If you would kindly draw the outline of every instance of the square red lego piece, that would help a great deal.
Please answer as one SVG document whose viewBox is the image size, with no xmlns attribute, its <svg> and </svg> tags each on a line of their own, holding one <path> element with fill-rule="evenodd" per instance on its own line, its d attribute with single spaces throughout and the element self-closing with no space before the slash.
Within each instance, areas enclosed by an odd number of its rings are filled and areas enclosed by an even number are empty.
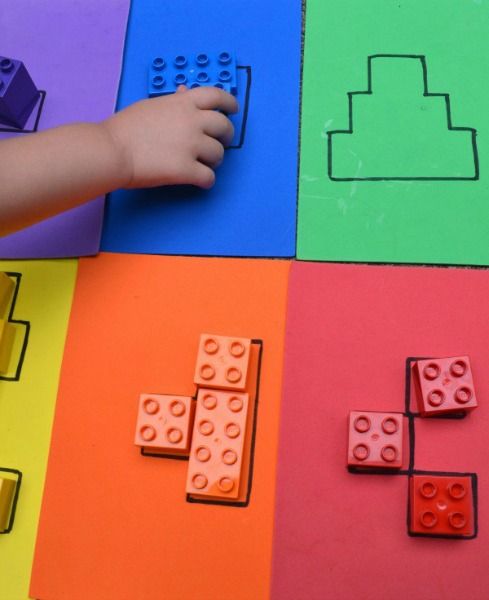
<svg viewBox="0 0 489 600">
<path fill-rule="evenodd" d="M 146 450 L 156 453 L 184 456 L 189 454 L 191 440 L 190 433 L 193 425 L 194 403 L 191 397 L 174 395 L 142 394 L 140 397 L 136 432 L 135 437 L 135 444 L 142 447 Z"/>
<path fill-rule="evenodd" d="M 429 416 L 470 411 L 477 407 L 477 403 L 470 364 L 468 356 L 446 358 L 439 358 L 416 361 L 413 366 L 419 412 L 423 416 Z"/>
<path fill-rule="evenodd" d="M 247 419 L 249 400 L 249 394 L 201 388 L 198 394 L 194 428 L 192 436 L 192 446 L 188 466 L 187 493 L 195 497 L 211 499 L 237 501 L 240 491 L 244 445 L 247 434 Z"/>
<path fill-rule="evenodd" d="M 410 480 L 409 504 L 410 508 L 409 525 L 409 532 L 413 535 L 463 537 L 471 537 L 475 534 L 474 519 L 474 510 L 472 486 L 472 477 L 466 476 L 411 475 Z"/>
<path fill-rule="evenodd" d="M 206 334 L 202 334 L 200 340 L 194 382 L 198 385 L 214 388 L 236 390 L 241 391 L 245 390 L 250 357 L 251 339 L 229 337 Z"/>
<path fill-rule="evenodd" d="M 392 469 L 400 469 L 402 465 L 403 435 L 403 415 L 399 413 L 390 413 L 359 411 L 351 411 L 349 419 L 348 457 L 347 462 L 348 466 L 363 469 L 375 468 Z"/>
</svg>

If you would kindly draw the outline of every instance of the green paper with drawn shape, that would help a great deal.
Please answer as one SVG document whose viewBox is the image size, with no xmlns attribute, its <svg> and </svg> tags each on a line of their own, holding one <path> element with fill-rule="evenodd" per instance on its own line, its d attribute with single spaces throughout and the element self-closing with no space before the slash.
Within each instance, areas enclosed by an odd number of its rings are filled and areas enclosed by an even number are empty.
<svg viewBox="0 0 489 600">
<path fill-rule="evenodd" d="M 309 0 L 307 4 L 301 127 L 301 157 L 298 218 L 297 255 L 299 259 L 337 261 L 489 265 L 489 178 L 485 161 L 489 148 L 489 53 L 486 49 L 489 29 L 489 3 L 485 0 L 404 1 L 372 0 Z"/>
</svg>

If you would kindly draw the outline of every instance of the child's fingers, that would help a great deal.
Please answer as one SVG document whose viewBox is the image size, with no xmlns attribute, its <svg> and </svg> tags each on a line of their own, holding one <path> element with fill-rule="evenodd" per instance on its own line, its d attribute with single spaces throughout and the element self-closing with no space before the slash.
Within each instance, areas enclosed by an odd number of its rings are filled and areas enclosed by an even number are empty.
<svg viewBox="0 0 489 600">
<path fill-rule="evenodd" d="M 234 134 L 234 127 L 229 119 L 221 113 L 214 111 L 205 111 L 205 119 L 203 129 L 206 134 L 220 141 L 224 146 L 228 146 L 232 141 Z"/>
<path fill-rule="evenodd" d="M 213 170 L 209 167 L 200 162 L 196 161 L 192 165 L 191 171 L 190 169 L 187 177 L 185 182 L 189 184 L 197 186 L 205 189 L 209 189 L 214 185 L 215 181 L 215 174 Z"/>
<path fill-rule="evenodd" d="M 213 87 L 201 87 L 189 90 L 188 94 L 191 95 L 197 107 L 204 110 L 220 110 L 227 114 L 235 114 L 238 110 L 238 103 L 234 96 L 220 89 Z"/>
<path fill-rule="evenodd" d="M 199 149 L 197 159 L 201 162 L 213 169 L 217 168 L 221 164 L 224 157 L 224 148 L 222 144 L 212 137 L 204 136 L 199 146 Z"/>
</svg>

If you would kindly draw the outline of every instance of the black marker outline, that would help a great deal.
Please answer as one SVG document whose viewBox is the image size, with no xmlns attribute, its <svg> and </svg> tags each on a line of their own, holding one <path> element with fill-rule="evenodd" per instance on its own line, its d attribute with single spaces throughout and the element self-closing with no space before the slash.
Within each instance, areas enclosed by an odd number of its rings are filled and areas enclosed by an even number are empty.
<svg viewBox="0 0 489 600">
<path fill-rule="evenodd" d="M 16 370 L 13 376 L 0 375 L 0 381 L 19 381 L 27 349 L 30 332 L 30 321 L 12 318 L 14 313 L 19 290 L 22 277 L 22 273 L 18 272 L 5 272 L 10 277 L 16 279 L 16 283 L 8 317 L 8 322 L 14 324 L 25 326 L 24 340 L 22 346 Z"/>
<path fill-rule="evenodd" d="M 248 117 L 248 113 L 250 96 L 252 79 L 252 73 L 251 66 L 242 66 L 238 65 L 236 70 L 245 70 L 247 79 L 244 102 L 243 111 L 243 117 L 241 123 L 241 128 L 239 142 L 235 145 L 231 145 L 226 148 L 228 150 L 242 149 L 245 140 L 245 136 Z"/>
<path fill-rule="evenodd" d="M 35 122 L 32 129 L 25 129 L 13 127 L 0 126 L 0 132 L 25 134 L 37 132 L 39 123 L 42 113 L 47 93 L 45 90 L 39 90 L 40 103 L 38 99 L 36 102 L 37 106 L 37 113 L 36 117 Z"/>
<path fill-rule="evenodd" d="M 22 480 L 22 472 L 18 470 L 4 467 L 0 467 L 0 473 L 2 472 L 11 473 L 17 475 L 16 484 L 16 488 L 15 490 L 11 508 L 9 522 L 6 530 L 0 531 L 0 535 L 6 534 L 10 533 L 13 527 L 14 523 L 17 506 L 18 499 Z"/>
<path fill-rule="evenodd" d="M 341 182 L 342 181 L 474 181 L 479 180 L 479 160 L 476 140 L 477 132 L 476 128 L 466 127 L 454 127 L 452 123 L 450 101 L 449 93 L 429 93 L 428 88 L 427 67 L 425 55 L 398 54 L 375 54 L 368 56 L 367 66 L 368 76 L 368 86 L 366 91 L 359 91 L 347 92 L 348 99 L 349 129 L 343 130 L 335 130 L 327 132 L 328 142 L 328 177 L 333 181 Z M 398 59 L 402 58 L 419 60 L 421 62 L 423 74 L 424 97 L 439 97 L 444 98 L 446 106 L 448 131 L 464 131 L 471 132 L 473 156 L 474 158 L 474 176 L 470 177 L 387 177 L 333 177 L 333 159 L 332 136 L 337 133 L 344 134 L 354 134 L 353 121 L 353 97 L 357 95 L 372 95 L 372 61 L 377 58 L 394 58 Z"/>
</svg>

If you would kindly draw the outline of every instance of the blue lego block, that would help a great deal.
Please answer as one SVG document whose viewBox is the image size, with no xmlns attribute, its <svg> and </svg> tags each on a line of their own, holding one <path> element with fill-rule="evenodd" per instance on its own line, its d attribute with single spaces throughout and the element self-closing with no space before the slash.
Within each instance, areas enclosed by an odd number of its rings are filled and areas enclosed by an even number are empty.
<svg viewBox="0 0 489 600">
<path fill-rule="evenodd" d="M 231 52 L 223 51 L 216 54 L 201 53 L 194 55 L 178 55 L 170 59 L 159 56 L 154 58 L 150 67 L 148 87 L 148 95 L 152 97 L 174 93 L 180 85 L 185 85 L 190 88 L 205 86 L 215 86 L 235 95 L 237 94 L 237 69 L 235 56 Z"/>
<path fill-rule="evenodd" d="M 20 61 L 5 57 L 0 56 L 0 123 L 19 128 L 23 128 L 29 117 L 40 95 L 24 64 Z"/>
</svg>

